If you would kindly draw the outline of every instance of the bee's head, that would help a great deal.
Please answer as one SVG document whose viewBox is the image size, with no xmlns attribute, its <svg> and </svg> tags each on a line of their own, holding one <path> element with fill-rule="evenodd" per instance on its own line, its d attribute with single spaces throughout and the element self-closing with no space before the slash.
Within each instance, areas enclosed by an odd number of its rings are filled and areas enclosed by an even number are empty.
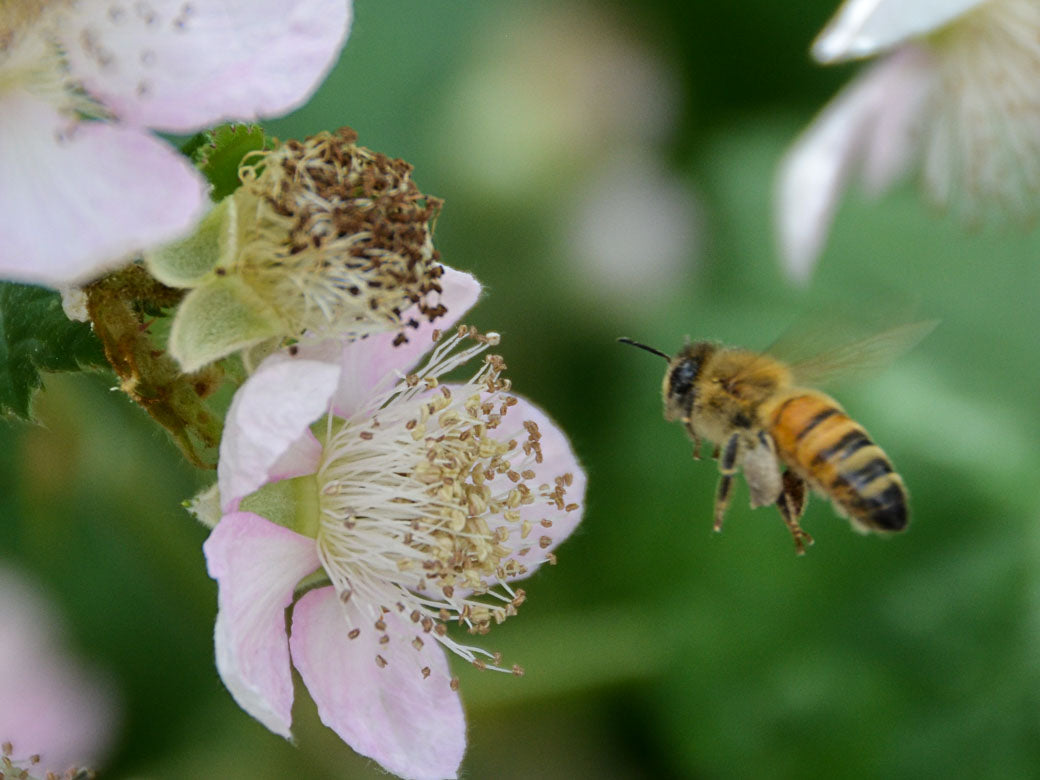
<svg viewBox="0 0 1040 780">
<path fill-rule="evenodd" d="M 711 342 L 697 342 L 692 344 L 688 344 L 671 360 L 662 385 L 665 418 L 669 421 L 688 418 L 696 398 L 696 383 L 707 358 L 717 348 Z"/>
<path fill-rule="evenodd" d="M 698 342 L 686 345 L 675 357 L 671 357 L 664 352 L 627 338 L 623 337 L 618 341 L 635 346 L 662 357 L 669 361 L 669 367 L 664 378 L 662 390 L 665 418 L 669 421 L 688 417 L 696 396 L 695 384 L 705 361 L 708 356 L 718 348 L 712 342 Z"/>
</svg>

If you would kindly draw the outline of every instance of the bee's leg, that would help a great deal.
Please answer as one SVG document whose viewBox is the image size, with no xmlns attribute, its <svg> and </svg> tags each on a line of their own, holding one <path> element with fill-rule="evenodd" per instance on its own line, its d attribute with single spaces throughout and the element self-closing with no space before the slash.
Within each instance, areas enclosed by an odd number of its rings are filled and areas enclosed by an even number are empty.
<svg viewBox="0 0 1040 780">
<path fill-rule="evenodd" d="M 702 440 L 694 428 L 689 417 L 684 417 L 682 421 L 685 425 L 688 434 L 694 444 L 693 451 L 693 456 L 694 460 L 700 460 L 701 455 L 700 454 Z"/>
<path fill-rule="evenodd" d="M 713 529 L 717 532 L 721 531 L 724 517 L 729 501 L 733 482 L 733 478 L 737 470 L 737 465 L 741 451 L 740 434 L 733 434 L 727 441 L 722 451 L 719 467 L 721 475 L 718 485 L 714 508 L 714 522 Z M 718 449 L 715 456 L 718 457 Z"/>
<path fill-rule="evenodd" d="M 777 500 L 777 505 L 783 519 L 794 539 L 797 555 L 804 555 L 807 547 L 814 543 L 813 538 L 800 527 L 799 520 L 803 515 L 807 504 L 808 492 L 807 483 L 789 469 L 782 474 L 782 488 Z"/>
</svg>

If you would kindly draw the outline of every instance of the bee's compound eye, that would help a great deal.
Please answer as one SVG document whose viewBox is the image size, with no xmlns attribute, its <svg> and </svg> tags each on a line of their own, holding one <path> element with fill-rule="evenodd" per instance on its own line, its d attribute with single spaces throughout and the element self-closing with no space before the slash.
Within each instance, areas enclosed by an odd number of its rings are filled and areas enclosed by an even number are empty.
<svg viewBox="0 0 1040 780">
<path fill-rule="evenodd" d="M 676 399 L 686 396 L 691 391 L 700 369 L 700 358 L 686 358 L 676 364 L 671 373 L 669 383 L 669 396 Z"/>
</svg>

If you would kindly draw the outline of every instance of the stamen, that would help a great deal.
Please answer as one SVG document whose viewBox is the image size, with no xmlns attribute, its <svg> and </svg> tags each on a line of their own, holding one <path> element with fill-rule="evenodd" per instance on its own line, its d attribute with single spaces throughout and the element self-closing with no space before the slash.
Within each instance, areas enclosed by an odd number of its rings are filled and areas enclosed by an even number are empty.
<svg viewBox="0 0 1040 780">
<path fill-rule="evenodd" d="M 529 535 L 531 523 L 517 509 L 538 499 L 550 506 L 559 506 L 571 478 L 561 474 L 549 484 L 534 485 L 540 455 L 538 426 L 532 421 L 515 419 L 515 402 L 500 374 L 506 367 L 500 356 L 486 356 L 470 381 L 454 388 L 440 385 L 439 378 L 498 342 L 497 334 L 482 335 L 462 326 L 434 349 L 428 363 L 375 396 L 367 411 L 348 419 L 331 418 L 326 422 L 323 458 L 318 470 L 320 520 L 317 540 L 320 559 L 334 587 L 357 607 L 386 643 L 390 640 L 383 614 L 392 609 L 408 614 L 411 623 L 469 662 L 504 672 L 500 657 L 479 647 L 458 642 L 447 631 L 449 622 L 464 626 L 468 633 L 481 635 L 513 614 L 525 598 L 522 590 L 515 591 L 506 580 L 527 573 L 511 540 Z M 538 544 L 544 549 L 552 544 L 549 536 L 541 536 Z M 412 645 L 421 649 L 424 640 L 415 636 Z M 364 622 L 350 631 L 353 637 L 365 626 Z"/>
<path fill-rule="evenodd" d="M 979 6 L 929 39 L 929 51 L 937 63 L 941 81 L 932 103 L 934 121 L 926 127 L 924 142 L 924 174 L 932 196 L 942 204 L 956 205 L 968 222 L 979 222 L 996 209 L 1022 221 L 1036 217 L 1036 195 L 1040 190 L 1040 104 L 1034 87 L 1040 74 L 1040 43 L 1035 32 L 1040 29 L 1040 7 L 1031 0 L 992 0 Z"/>
</svg>

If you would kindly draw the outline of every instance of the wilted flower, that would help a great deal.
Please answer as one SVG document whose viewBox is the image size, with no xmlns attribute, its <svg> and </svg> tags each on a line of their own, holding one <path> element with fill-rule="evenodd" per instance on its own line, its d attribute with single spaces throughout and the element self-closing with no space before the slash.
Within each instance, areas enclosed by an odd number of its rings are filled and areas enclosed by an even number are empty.
<svg viewBox="0 0 1040 780">
<path fill-rule="evenodd" d="M 351 14 L 350 0 L 262 0 L 233 4 L 211 0 L 157 0 L 116 4 L 103 0 L 5 0 L 0 6 L 0 255 L 0 276 L 55 286 L 86 281 L 119 264 L 128 253 L 182 235 L 201 215 L 207 198 L 205 181 L 172 147 L 147 132 L 147 128 L 184 133 L 227 119 L 247 119 L 284 113 L 305 101 L 336 58 L 348 31 Z"/>
<path fill-rule="evenodd" d="M 194 288 L 178 308 L 170 338 L 170 350 L 187 372 L 235 351 L 269 340 L 301 336 L 353 336 L 417 326 L 420 319 L 432 320 L 444 312 L 442 306 L 428 302 L 429 294 L 440 292 L 438 253 L 433 249 L 431 226 L 442 202 L 419 191 L 411 178 L 412 165 L 356 145 L 357 133 L 345 127 L 336 133 L 322 132 L 302 142 L 291 141 L 274 150 L 248 155 L 239 171 L 243 184 L 208 215 L 195 235 L 145 255 L 150 271 L 167 286 Z M 414 317 L 401 315 L 415 303 Z"/>
<path fill-rule="evenodd" d="M 108 687 L 67 654 L 61 644 L 56 617 L 43 595 L 10 568 L 0 568 L 0 687 L 5 703 L 0 709 L 0 777 L 21 777 L 20 771 L 25 771 L 28 777 L 44 778 L 48 772 L 61 776 L 72 767 L 95 767 L 112 741 L 115 716 L 114 696 Z"/>
<path fill-rule="evenodd" d="M 321 720 L 356 750 L 405 778 L 455 777 L 465 746 L 465 717 L 441 645 L 480 667 L 503 669 L 501 657 L 452 637 L 451 622 L 476 635 L 515 613 L 525 595 L 509 583 L 532 573 L 579 522 L 585 479 L 563 433 L 536 407 L 512 394 L 499 357 L 487 356 L 467 383 L 441 384 L 441 376 L 466 364 L 498 339 L 462 328 L 435 347 L 422 367 L 408 369 L 432 346 L 433 326 L 423 323 L 408 343 L 392 347 L 392 334 L 381 333 L 329 349 L 330 345 L 274 355 L 240 388 L 228 416 L 218 473 L 222 516 L 204 547 L 210 573 L 220 583 L 216 638 L 217 670 L 240 705 L 275 733 L 290 735 L 292 696 L 290 656 L 317 705 Z M 480 287 L 465 273 L 445 271 L 446 327 L 475 301 Z M 302 589 L 292 611 L 291 637 L 286 640 L 284 611 Z"/>
<path fill-rule="evenodd" d="M 863 72 L 824 109 L 786 155 L 779 172 L 777 191 L 777 220 L 781 249 L 788 272 L 800 280 L 808 277 L 823 246 L 841 195 L 851 178 L 859 172 L 869 193 L 880 194 L 911 167 L 920 166 L 929 196 L 941 206 L 955 206 L 969 223 L 997 210 L 1025 220 L 1036 214 L 1036 196 L 1040 191 L 1040 89 L 1034 77 L 1040 69 L 1040 6 L 1032 0 L 942 0 L 930 3 L 912 3 L 901 0 L 848 0 L 814 43 L 813 54 L 820 61 L 829 63 L 886 52 L 886 56 Z"/>
</svg>

